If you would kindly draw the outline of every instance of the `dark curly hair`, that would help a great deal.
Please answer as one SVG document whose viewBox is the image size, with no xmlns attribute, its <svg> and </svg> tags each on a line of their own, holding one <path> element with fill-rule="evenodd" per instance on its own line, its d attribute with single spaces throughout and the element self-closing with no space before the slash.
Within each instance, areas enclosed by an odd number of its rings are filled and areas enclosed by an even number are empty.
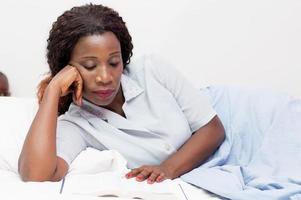
<svg viewBox="0 0 301 200">
<path fill-rule="evenodd" d="M 125 67 L 130 63 L 130 59 L 133 53 L 132 52 L 133 47 L 132 40 L 125 23 L 122 18 L 117 12 L 110 8 L 102 5 L 88 4 L 83 6 L 75 7 L 65 12 L 57 18 L 57 21 L 53 23 L 47 42 L 47 59 L 50 69 L 50 76 L 44 79 L 40 84 L 38 94 L 39 101 L 41 101 L 45 89 L 52 78 L 63 68 L 68 64 L 73 49 L 79 39 L 84 36 L 96 34 L 102 34 L 106 32 L 113 32 L 120 42 L 122 58 L 124 66 Z M 58 115 L 65 113 L 72 101 L 72 94 L 60 98 L 60 101 L 58 111 Z"/>
</svg>

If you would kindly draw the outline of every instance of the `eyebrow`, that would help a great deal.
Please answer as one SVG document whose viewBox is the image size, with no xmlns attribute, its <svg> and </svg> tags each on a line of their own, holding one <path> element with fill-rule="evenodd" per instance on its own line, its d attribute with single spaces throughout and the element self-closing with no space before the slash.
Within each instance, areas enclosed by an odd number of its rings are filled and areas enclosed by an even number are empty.
<svg viewBox="0 0 301 200">
<path fill-rule="evenodd" d="M 119 51 L 115 51 L 117 52 L 113 52 L 109 54 L 110 56 L 116 54 L 121 54 L 121 52 Z"/>
<path fill-rule="evenodd" d="M 93 59 L 97 59 L 97 57 L 95 56 L 85 56 L 80 58 Z M 119 51 L 115 51 L 117 52 L 113 52 L 108 55 L 111 56 L 117 54 L 121 54 L 121 52 Z"/>
<path fill-rule="evenodd" d="M 83 56 L 85 57 L 80 57 L 80 59 L 84 59 L 82 58 L 87 59 L 97 59 L 97 57 L 93 56 Z"/>
</svg>

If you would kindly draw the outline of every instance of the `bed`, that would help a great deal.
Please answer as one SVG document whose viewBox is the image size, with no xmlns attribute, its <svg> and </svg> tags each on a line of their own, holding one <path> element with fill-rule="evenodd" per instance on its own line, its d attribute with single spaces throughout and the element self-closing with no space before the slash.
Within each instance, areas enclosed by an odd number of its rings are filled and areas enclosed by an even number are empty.
<svg viewBox="0 0 301 200">
<path fill-rule="evenodd" d="M 207 200 L 224 198 L 242 200 L 252 200 L 256 199 L 265 200 L 301 200 L 301 174 L 300 170 L 301 162 L 301 99 L 263 89 L 222 86 L 210 86 L 202 89 L 208 96 L 213 106 L 217 112 L 226 130 L 226 137 L 224 142 L 214 154 L 202 165 L 185 174 L 178 179 L 165 181 L 161 184 L 152 188 L 144 183 L 138 183 L 132 180 L 124 180 L 124 174 L 128 171 L 125 159 L 117 152 L 113 150 L 100 152 L 94 149 L 88 149 L 84 151 L 74 160 L 64 181 L 53 183 L 49 182 L 41 183 L 23 183 L 20 179 L 17 172 L 17 160 L 27 131 L 37 109 L 37 102 L 33 99 L 6 97 L 0 97 L 0 125 L 1 129 L 0 138 L 0 176 L 1 196 L 6 195 L 16 200 L 18 196 L 27 196 L 32 199 L 39 198 L 47 194 L 52 199 L 85 199 L 94 198 L 114 199 L 116 195 L 123 197 L 118 199 L 133 199 L 138 193 L 146 199 L 159 199 Z M 160 195 L 154 198 L 153 193 Z M 175 195 L 172 199 L 169 195 Z"/>
</svg>

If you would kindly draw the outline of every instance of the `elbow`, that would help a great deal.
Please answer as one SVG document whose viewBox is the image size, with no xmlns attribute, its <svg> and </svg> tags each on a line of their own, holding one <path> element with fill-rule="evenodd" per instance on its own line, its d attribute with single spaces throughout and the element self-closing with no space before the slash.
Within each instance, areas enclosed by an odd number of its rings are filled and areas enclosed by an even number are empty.
<svg viewBox="0 0 301 200">
<path fill-rule="evenodd" d="M 222 144 L 226 138 L 226 135 L 224 127 L 222 123 L 218 117 L 218 121 L 217 124 L 218 122 L 217 128 L 218 126 L 218 131 L 217 131 L 219 134 L 219 138 L 220 144 Z"/>
<path fill-rule="evenodd" d="M 219 132 L 218 130 L 219 134 L 219 146 L 225 141 L 226 137 L 226 135 L 224 127 L 222 123 L 221 122 L 220 120 L 219 125 Z"/>
<path fill-rule="evenodd" d="M 212 131 L 214 133 L 215 143 L 217 146 L 218 147 L 223 143 L 226 138 L 226 135 L 224 127 L 221 121 L 218 116 L 215 116 L 213 119 L 211 124 L 210 124 L 212 129 L 211 133 L 212 135 Z"/>
<path fill-rule="evenodd" d="M 35 172 L 33 173 L 29 172 L 25 173 L 20 172 L 20 177 L 23 182 L 44 182 L 46 181 L 57 182 L 61 181 L 62 177 L 58 178 L 54 178 L 53 176 L 49 176 L 44 174 L 39 174 Z"/>
<path fill-rule="evenodd" d="M 19 173 L 20 177 L 23 182 L 40 182 L 47 181 L 41 177 L 36 174 L 38 173 L 34 173 L 32 172 L 33 170 L 26 168 L 28 169 L 24 169 L 24 167 L 20 167 L 19 165 Z"/>
<path fill-rule="evenodd" d="M 63 178 L 54 178 L 54 173 L 50 173 L 49 170 L 45 170 L 45 168 L 38 169 L 37 167 L 31 166 L 27 166 L 20 164 L 19 163 L 18 169 L 20 177 L 20 179 L 24 182 L 39 182 L 52 181 L 54 182 L 59 181 Z"/>
<path fill-rule="evenodd" d="M 23 182 L 43 182 L 48 180 L 46 179 L 45 179 L 39 176 L 35 176 L 30 174 L 20 173 L 20 177 Z"/>
<path fill-rule="evenodd" d="M 19 173 L 20 177 L 23 182 L 41 182 L 48 181 L 47 177 L 46 177 L 39 173 L 35 170 L 28 168 L 24 169 L 24 167 L 19 167 Z"/>
</svg>

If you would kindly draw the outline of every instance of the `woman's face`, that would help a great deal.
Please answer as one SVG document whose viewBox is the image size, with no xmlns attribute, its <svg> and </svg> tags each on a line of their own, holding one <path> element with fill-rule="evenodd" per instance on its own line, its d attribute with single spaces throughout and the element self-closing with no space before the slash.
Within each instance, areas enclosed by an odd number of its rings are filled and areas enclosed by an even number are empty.
<svg viewBox="0 0 301 200">
<path fill-rule="evenodd" d="M 97 105 L 105 107 L 109 107 L 113 103 L 117 95 L 119 98 L 122 93 L 120 85 L 120 81 L 123 70 L 123 64 L 120 43 L 114 33 L 110 32 L 106 32 L 98 35 L 93 35 L 85 36 L 79 39 L 73 50 L 71 55 L 70 64 L 76 67 L 80 73 L 83 80 L 83 97 L 93 103 Z"/>
</svg>

